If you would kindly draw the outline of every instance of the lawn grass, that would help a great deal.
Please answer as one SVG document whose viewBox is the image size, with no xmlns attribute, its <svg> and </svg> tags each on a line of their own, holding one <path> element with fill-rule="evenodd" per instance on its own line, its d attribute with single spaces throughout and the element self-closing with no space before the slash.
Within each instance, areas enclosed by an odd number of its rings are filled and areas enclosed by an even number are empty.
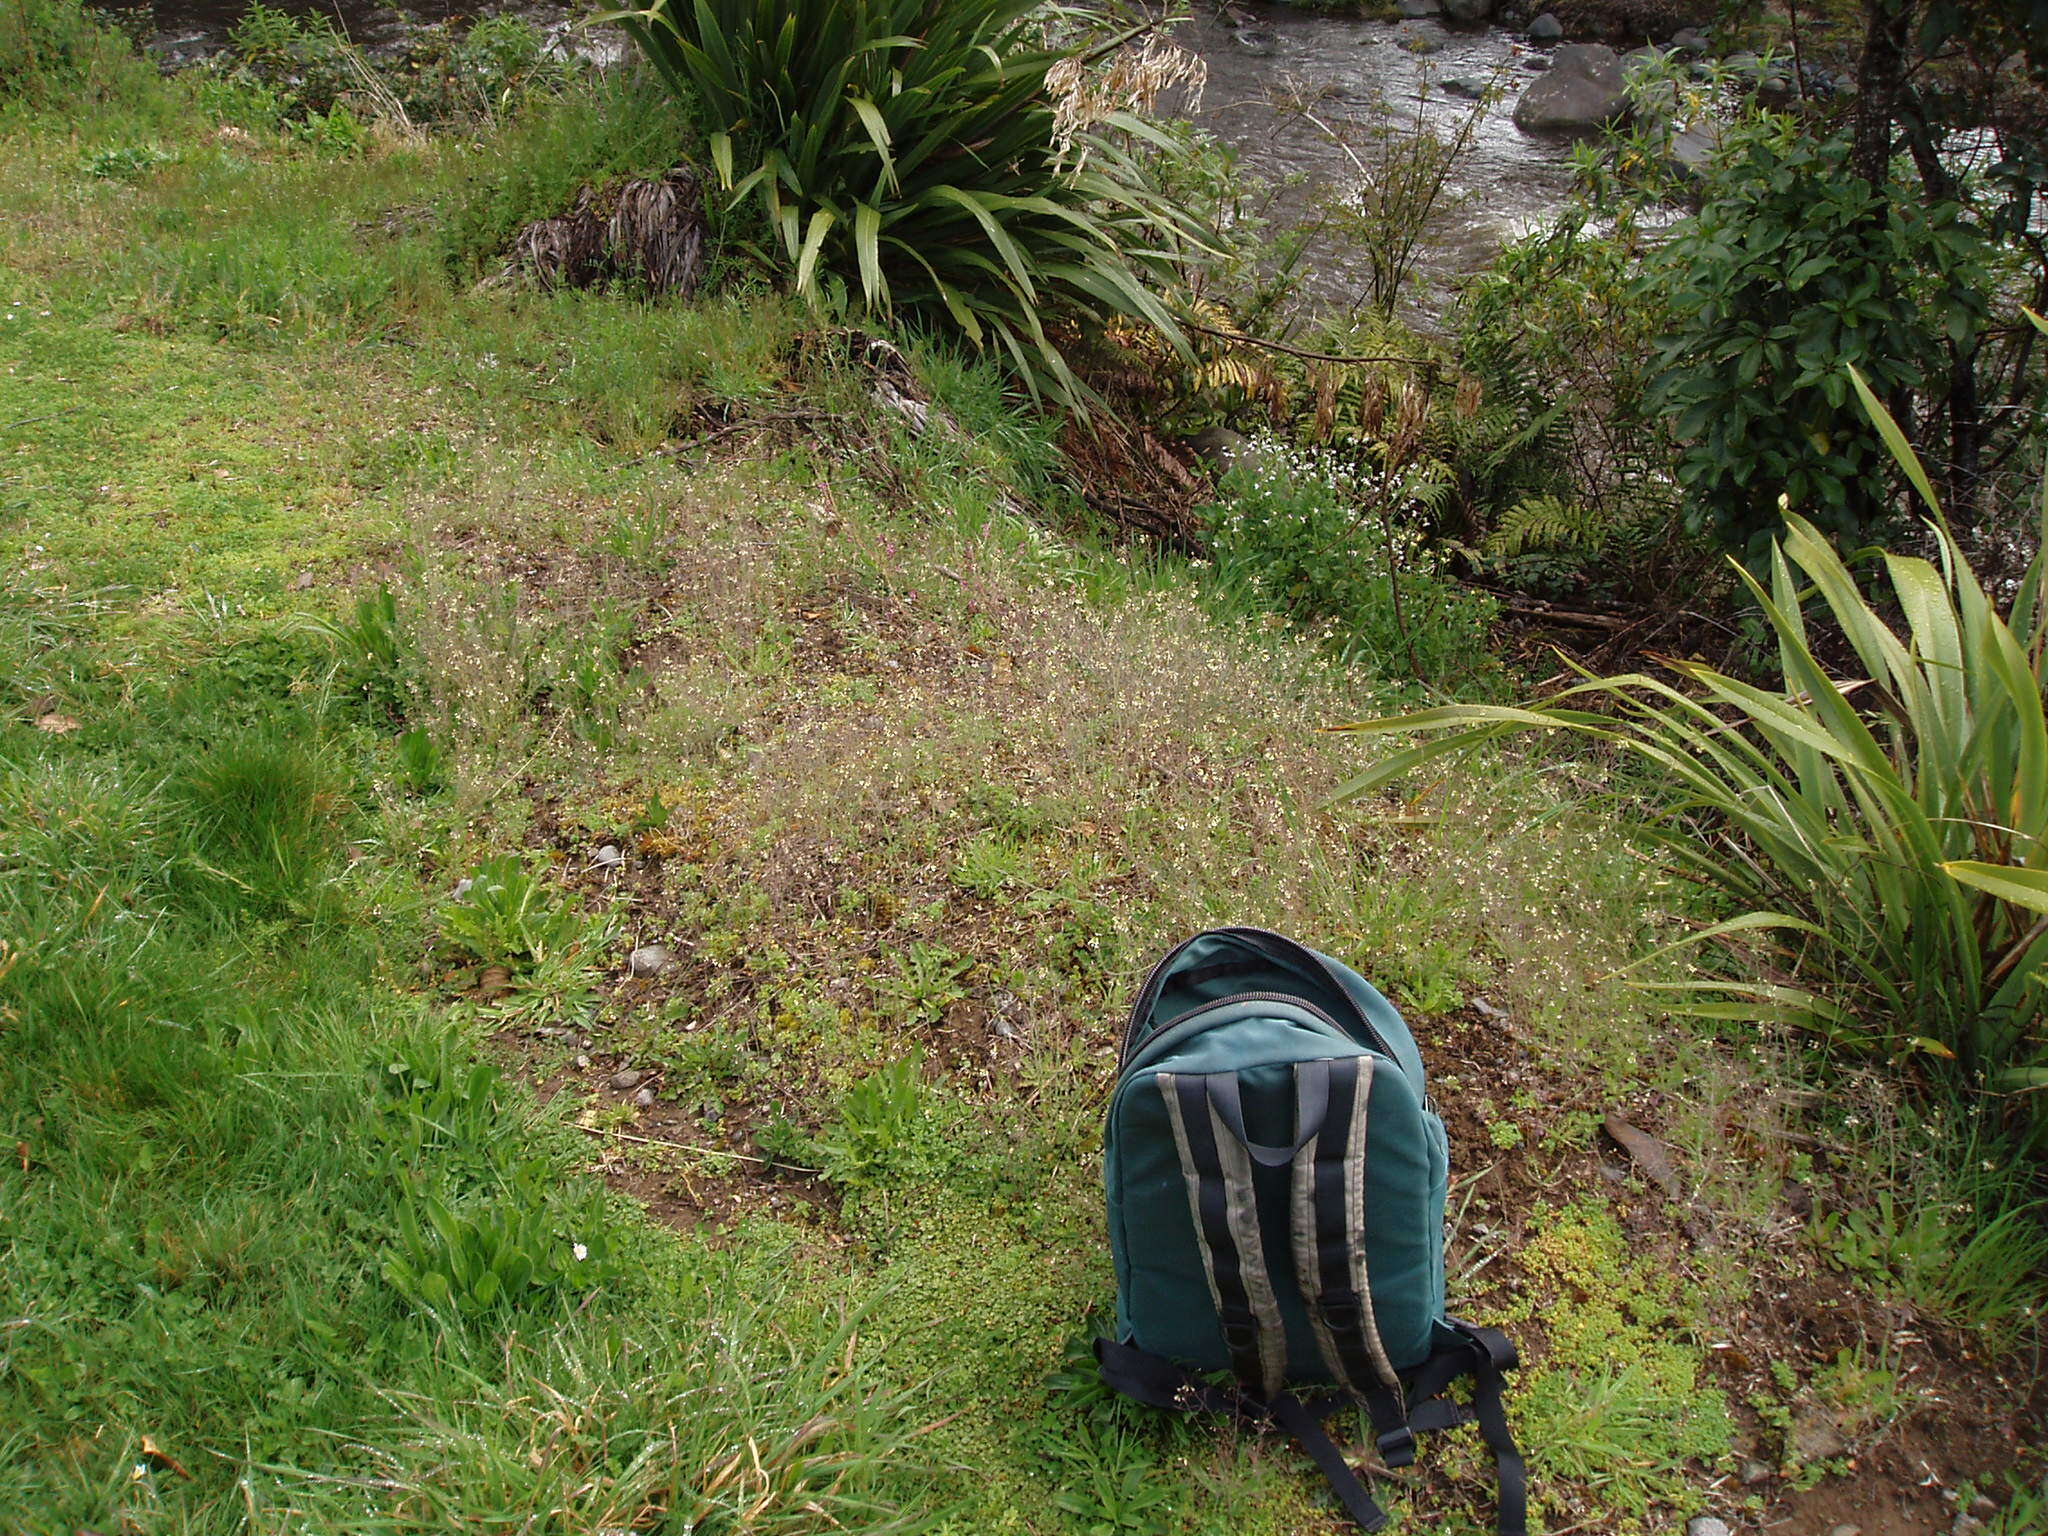
<svg viewBox="0 0 2048 1536">
<path fill-rule="evenodd" d="M 1752 1287 L 1818 1268 L 1780 1201 L 1787 1177 L 1833 1189 L 1782 1135 L 1797 1113 L 1776 1057 L 1672 1030 L 1615 973 L 1688 910 L 1565 763 L 1498 761 L 1372 806 L 1325 807 L 1363 749 L 1318 729 L 1399 696 L 1393 680 L 1333 674 L 1312 647 L 1217 603 L 1197 568 L 1050 531 L 1017 504 L 1071 517 L 1045 423 L 1010 405 L 988 369 L 905 337 L 917 376 L 965 431 L 918 435 L 875 404 L 848 338 L 743 285 L 689 305 L 482 288 L 448 230 L 527 142 L 590 142 L 530 121 L 346 160 L 219 136 L 188 104 L 149 97 L 83 125 L 19 113 L 0 121 L 0 178 L 26 212 L 1 245 L 0 334 L 0 702 L 0 1132 L 0 1378 L 0 1518 L 28 1530 L 1258 1532 L 1338 1530 L 1338 1514 L 1294 1451 L 1217 1425 L 1181 1426 L 1106 1399 L 1080 1360 L 1112 1297 L 1094 1161 L 1120 1011 L 1149 958 L 1196 926 L 1250 920 L 1311 936 L 1375 977 L 1413 1021 L 1453 1124 L 1453 1305 L 1516 1331 L 1530 1363 L 1514 1396 L 1550 1526 L 1627 1533 L 1738 1505 L 1737 1452 L 1818 1478 L 1784 1432 L 1798 1412 L 1893 1401 L 1819 1351 L 1782 1383 L 1743 1302 Z M 1600 1151 L 1599 1117 L 1620 1108 L 1687 1150 L 1720 1239 L 1697 1245 L 1686 1209 Z M 1490 1473 L 1462 1433 L 1389 1498 L 1411 1530 L 1480 1529 Z M 129 181 L 96 176 L 90 152 L 149 138 L 173 158 Z M 670 963 L 635 976 L 627 954 L 655 944 Z"/>
</svg>

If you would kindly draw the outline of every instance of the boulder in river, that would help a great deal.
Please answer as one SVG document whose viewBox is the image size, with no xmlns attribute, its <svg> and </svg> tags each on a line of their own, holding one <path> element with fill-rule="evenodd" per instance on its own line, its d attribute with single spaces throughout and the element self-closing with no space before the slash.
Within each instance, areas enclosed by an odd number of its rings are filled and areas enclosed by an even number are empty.
<svg viewBox="0 0 2048 1536">
<path fill-rule="evenodd" d="M 1427 23 L 1403 22 L 1396 30 L 1394 40 L 1397 46 L 1410 53 L 1419 56 L 1435 54 L 1443 48 L 1445 39 L 1440 31 Z"/>
<path fill-rule="evenodd" d="M 1553 13 L 1545 12 L 1536 17 L 1529 25 L 1527 35 L 1530 41 L 1546 45 L 1557 43 L 1563 39 L 1565 29 Z"/>
<path fill-rule="evenodd" d="M 1526 132 L 1588 133 L 1628 115 L 1629 104 L 1620 61 L 1612 48 L 1598 44 L 1565 45 L 1556 51 L 1551 70 L 1525 88 L 1513 111 L 1514 122 Z"/>
</svg>

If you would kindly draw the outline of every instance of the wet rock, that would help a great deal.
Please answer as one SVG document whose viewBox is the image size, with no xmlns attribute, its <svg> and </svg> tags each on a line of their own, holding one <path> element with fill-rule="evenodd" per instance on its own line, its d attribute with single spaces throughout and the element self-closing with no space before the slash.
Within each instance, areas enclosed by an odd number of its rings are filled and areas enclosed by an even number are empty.
<svg viewBox="0 0 2048 1536">
<path fill-rule="evenodd" d="M 659 974 L 670 968 L 674 963 L 672 954 L 666 947 L 659 945 L 647 945 L 635 949 L 628 955 L 628 965 L 630 973 L 636 976 L 650 976 Z"/>
<path fill-rule="evenodd" d="M 1216 425 L 1205 429 L 1190 440 L 1189 446 L 1195 454 L 1219 474 L 1231 468 L 1247 452 L 1248 440 L 1243 434 L 1224 426 Z"/>
<path fill-rule="evenodd" d="M 657 1101 L 656 1091 L 651 1087 L 642 1087 L 635 1093 L 633 1101 L 636 1106 L 642 1108 L 652 1107 Z"/>
<path fill-rule="evenodd" d="M 1701 1516 L 1689 1520 L 1686 1527 L 1686 1536 L 1732 1536 L 1731 1530 L 1727 1523 L 1717 1517 Z"/>
<path fill-rule="evenodd" d="M 1255 57 L 1265 58 L 1275 56 L 1279 50 L 1279 42 L 1274 34 L 1242 27 L 1233 34 L 1236 43 L 1246 52 Z"/>
<path fill-rule="evenodd" d="M 617 845 L 605 844 L 596 851 L 593 861 L 596 866 L 602 868 L 616 867 L 624 863 L 623 853 Z"/>
<path fill-rule="evenodd" d="M 610 1080 L 610 1086 L 614 1091 L 628 1092 L 640 1085 L 646 1075 L 643 1070 L 628 1068 L 614 1073 Z"/>
<path fill-rule="evenodd" d="M 1396 45 L 1409 53 L 1419 56 L 1425 56 L 1437 53 L 1444 45 L 1444 37 L 1430 26 L 1404 22 L 1397 29 L 1394 39 Z"/>
<path fill-rule="evenodd" d="M 1530 54 L 1523 56 L 1517 61 L 1522 69 L 1535 73 L 1542 73 L 1548 71 L 1552 65 L 1548 55 L 1538 54 Z"/>
<path fill-rule="evenodd" d="M 1678 52 L 1694 57 L 1701 57 L 1710 53 L 1710 45 L 1704 36 L 1694 28 L 1682 28 L 1673 34 L 1670 40 L 1671 47 Z"/>
<path fill-rule="evenodd" d="M 1630 109 L 1620 61 L 1613 49 L 1599 43 L 1558 47 L 1548 73 L 1525 88 L 1512 114 L 1516 125 L 1525 131 L 1585 134 L 1625 117 Z"/>
<path fill-rule="evenodd" d="M 1553 14 L 1546 12 L 1539 15 L 1528 25 L 1527 36 L 1531 42 L 1546 45 L 1561 42 L 1564 36 L 1563 26 Z"/>
<path fill-rule="evenodd" d="M 1484 24 L 1492 19 L 1496 0 L 1443 0 L 1443 12 L 1447 19 L 1462 25 L 1473 25 Z"/>
<path fill-rule="evenodd" d="M 1421 19 L 1432 18 L 1442 14 L 1442 7 L 1437 0 L 1398 0 L 1397 10 L 1400 16 L 1405 19 Z"/>
<path fill-rule="evenodd" d="M 1458 76 L 1443 80 L 1440 89 L 1447 94 L 1470 100 L 1480 100 L 1486 95 L 1487 82 L 1484 78 L 1469 76 Z"/>
<path fill-rule="evenodd" d="M 1694 178 L 1704 177 L 1719 146 L 1719 132 L 1717 127 L 1709 125 L 1684 129 L 1673 136 L 1666 152 L 1667 163 L 1676 171 Z"/>
</svg>

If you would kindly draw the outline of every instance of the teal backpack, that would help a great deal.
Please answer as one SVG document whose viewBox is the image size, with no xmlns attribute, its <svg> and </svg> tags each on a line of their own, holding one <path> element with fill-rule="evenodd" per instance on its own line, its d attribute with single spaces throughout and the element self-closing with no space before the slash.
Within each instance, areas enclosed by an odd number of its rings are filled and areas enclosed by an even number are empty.
<svg viewBox="0 0 2048 1536">
<path fill-rule="evenodd" d="M 1413 1461 L 1415 1433 L 1476 1421 L 1497 1462 L 1500 1536 L 1524 1536 L 1524 1470 L 1501 1409 L 1502 1375 L 1518 1362 L 1505 1336 L 1446 1316 L 1443 1235 L 1449 1152 L 1412 1036 L 1388 1000 L 1348 967 L 1270 931 L 1235 926 L 1202 933 L 1175 948 L 1151 971 L 1132 1008 L 1107 1116 L 1104 1157 L 1109 1230 L 1118 1288 L 1116 1335 L 1096 1343 L 1102 1379 L 1124 1395 L 1164 1409 L 1225 1411 L 1282 1428 L 1299 1439 L 1359 1527 L 1377 1531 L 1388 1518 L 1321 1425 L 1344 1406 L 1363 1406 L 1387 1469 Z M 1459 1378 L 1471 1379 L 1469 1404 L 1441 1396 Z"/>
</svg>

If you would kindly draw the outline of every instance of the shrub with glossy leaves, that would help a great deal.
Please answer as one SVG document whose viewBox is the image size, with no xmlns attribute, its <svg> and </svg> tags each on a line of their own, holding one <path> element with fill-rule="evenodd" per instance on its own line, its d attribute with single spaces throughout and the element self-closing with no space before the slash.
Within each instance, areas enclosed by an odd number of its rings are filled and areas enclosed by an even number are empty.
<svg viewBox="0 0 2048 1536">
<path fill-rule="evenodd" d="M 1876 189 L 1851 171 L 1844 141 L 1813 141 L 1804 130 L 1767 119 L 1743 128 L 1699 214 L 1681 224 L 1640 281 L 1645 298 L 1668 307 L 1672 323 L 1658 340 L 1649 403 L 1665 413 L 1683 446 L 1676 466 L 1694 528 L 1710 531 L 1761 569 L 1778 526 L 1778 498 L 1830 535 L 1850 539 L 1888 519 L 1894 508 L 1883 447 L 1852 397 L 1844 364 L 1858 369 L 1896 410 L 1937 395 L 1945 388 L 1944 340 L 1967 348 L 1985 320 L 1980 239 L 1946 206 L 1929 206 L 1903 186 Z"/>
<path fill-rule="evenodd" d="M 1029 384 L 1072 399 L 1082 394 L 1065 360 L 1057 327 L 1064 321 L 1125 317 L 1152 326 L 1178 344 L 1181 336 L 1153 289 L 1171 280 L 1194 245 L 1193 222 L 1153 189 L 1129 145 L 1155 136 L 1135 115 L 1112 110 L 1062 122 L 1047 77 L 1119 42 L 1084 30 L 1075 15 L 1028 0 L 658 0 L 646 9 L 613 13 L 669 85 L 699 116 L 718 177 L 737 203 L 755 199 L 768 229 L 772 255 L 792 273 L 796 290 L 814 304 L 841 299 L 877 315 L 900 311 L 957 329 L 978 346 L 998 346 Z"/>
</svg>

